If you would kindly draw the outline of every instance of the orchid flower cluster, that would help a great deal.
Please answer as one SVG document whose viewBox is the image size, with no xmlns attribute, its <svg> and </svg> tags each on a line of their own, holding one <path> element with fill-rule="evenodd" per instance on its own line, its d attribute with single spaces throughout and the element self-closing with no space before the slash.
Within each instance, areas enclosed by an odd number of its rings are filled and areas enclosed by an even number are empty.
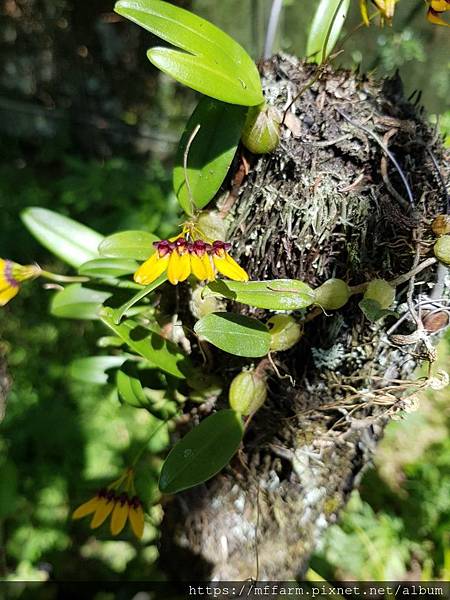
<svg viewBox="0 0 450 600">
<path fill-rule="evenodd" d="M 132 469 L 127 469 L 120 477 L 106 488 L 100 489 L 93 498 L 84 503 L 75 510 L 72 515 L 72 519 L 79 519 L 92 515 L 90 526 L 92 530 L 101 526 L 110 515 L 111 517 L 110 530 L 112 535 L 116 536 L 121 533 L 126 524 L 127 520 L 129 520 L 133 533 L 138 539 L 142 538 L 144 530 L 144 513 L 141 499 L 135 494 L 134 483 L 134 473 Z"/>
<path fill-rule="evenodd" d="M 450 25 L 440 16 L 444 13 L 450 10 L 450 0 L 426 0 L 428 5 L 427 16 L 428 21 L 434 24 L 446 26 Z M 396 4 L 399 0 L 372 0 L 372 2 L 376 8 L 383 22 L 385 21 L 390 24 L 394 15 Z M 367 0 L 359 0 L 360 9 L 362 18 L 365 24 L 368 26 L 370 22 L 370 17 L 369 19 Z"/>
<path fill-rule="evenodd" d="M 193 223 L 186 223 L 181 234 L 168 240 L 154 242 L 155 252 L 148 260 L 141 265 L 134 275 L 134 280 L 139 284 L 148 285 L 154 281 L 167 270 L 168 281 L 174 285 L 187 279 L 191 273 L 199 280 L 209 282 L 215 280 L 217 272 L 235 281 L 248 281 L 248 275 L 240 265 L 229 255 L 228 251 L 231 247 L 231 243 L 215 240 L 206 239 Z"/>
</svg>

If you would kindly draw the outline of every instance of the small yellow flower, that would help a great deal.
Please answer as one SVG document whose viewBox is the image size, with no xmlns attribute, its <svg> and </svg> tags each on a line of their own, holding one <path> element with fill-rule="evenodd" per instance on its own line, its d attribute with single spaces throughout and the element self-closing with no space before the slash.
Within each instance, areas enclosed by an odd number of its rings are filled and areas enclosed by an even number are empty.
<svg viewBox="0 0 450 600">
<path fill-rule="evenodd" d="M 427 18 L 431 23 L 446 26 L 450 26 L 450 24 L 443 20 L 440 15 L 450 10 L 450 0 L 428 0 L 429 7 L 427 13 Z"/>
<path fill-rule="evenodd" d="M 398 0 L 372 0 L 372 2 L 375 6 L 380 14 L 383 20 L 385 19 L 389 25 L 390 24 L 394 15 L 395 9 L 395 5 Z M 366 25 L 369 26 L 370 20 L 368 15 L 367 0 L 359 0 L 360 11 L 363 20 Z"/>
<path fill-rule="evenodd" d="M 231 279 L 238 281 L 248 281 L 248 275 L 229 254 L 230 244 L 218 240 L 210 243 L 200 239 L 193 240 L 189 234 L 186 239 L 183 234 L 171 240 L 164 240 L 154 243 L 155 253 L 145 262 L 139 268 L 134 275 L 134 280 L 139 284 L 148 285 L 154 281 L 166 270 L 168 279 L 174 285 L 185 280 L 192 274 L 201 281 L 213 281 L 216 277 L 217 272 Z"/>
<path fill-rule="evenodd" d="M 40 275 L 41 271 L 40 267 L 36 265 L 31 265 L 23 266 L 10 260 L 0 258 L 0 306 L 5 306 L 10 300 L 16 296 L 20 289 L 20 285 L 23 281 L 37 277 Z"/>
<path fill-rule="evenodd" d="M 112 535 L 117 535 L 122 531 L 129 519 L 131 528 L 135 536 L 140 539 L 143 535 L 144 527 L 144 513 L 141 501 L 137 495 L 132 495 L 128 492 L 134 487 L 133 482 L 133 474 L 132 470 L 128 470 L 124 475 L 106 489 L 99 490 L 95 496 L 77 508 L 72 515 L 72 519 L 80 519 L 93 514 L 90 525 L 91 529 L 99 528 L 111 514 L 110 530 Z M 118 490 L 122 485 L 125 479 L 126 481 L 125 490 L 119 493 Z"/>
</svg>

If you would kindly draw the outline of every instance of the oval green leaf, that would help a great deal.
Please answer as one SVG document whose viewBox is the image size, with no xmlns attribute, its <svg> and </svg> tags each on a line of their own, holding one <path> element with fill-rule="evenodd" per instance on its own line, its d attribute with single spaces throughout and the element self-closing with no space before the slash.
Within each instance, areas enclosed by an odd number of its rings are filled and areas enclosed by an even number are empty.
<svg viewBox="0 0 450 600">
<path fill-rule="evenodd" d="M 226 176 L 237 149 L 247 109 L 241 106 L 231 105 L 206 97 L 201 99 L 190 118 L 179 144 L 173 176 L 173 186 L 179 202 L 184 211 L 188 214 L 192 214 L 195 208 L 202 208 L 208 204 L 218 191 Z M 187 190 L 184 170 L 183 166 L 185 150 L 193 132 L 199 124 L 200 128 L 192 142 L 189 150 L 187 176 L 192 193 L 194 206 L 192 206 Z"/>
<path fill-rule="evenodd" d="M 128 346 L 134 351 L 146 359 L 152 364 L 164 371 L 178 378 L 183 379 L 190 368 L 190 363 L 187 357 L 179 351 L 178 346 L 162 337 L 156 330 L 156 328 L 149 325 L 145 328 L 132 319 L 127 319 L 118 325 L 115 321 L 115 311 L 108 307 L 104 307 L 101 312 L 101 319 L 107 326 L 113 330 L 115 334 L 125 341 Z"/>
<path fill-rule="evenodd" d="M 159 488 L 162 493 L 173 494 L 193 487 L 208 480 L 224 468 L 229 462 L 238 449 L 243 437 L 243 425 L 241 417 L 234 411 L 227 409 L 218 412 L 206 418 L 177 443 L 171 450 L 162 467 L 159 483 Z"/>
<path fill-rule="evenodd" d="M 99 258 L 87 262 L 81 265 L 78 270 L 79 274 L 85 276 L 98 278 L 119 277 L 133 273 L 138 269 L 138 262 L 129 259 L 109 258 Z"/>
<path fill-rule="evenodd" d="M 320 0 L 320 1 L 315 13 L 308 37 L 306 54 L 310 62 L 321 63 L 327 58 L 333 49 L 339 37 L 345 22 L 350 4 L 350 0 Z M 326 52 L 323 51 L 326 43 Z"/>
<path fill-rule="evenodd" d="M 139 230 L 131 231 L 124 231 L 113 234 L 105 238 L 98 247 L 99 254 L 104 257 L 128 259 L 132 259 L 142 261 L 146 260 L 153 254 L 154 250 L 153 243 L 160 239 L 156 236 L 148 232 Z"/>
<path fill-rule="evenodd" d="M 205 316 L 196 323 L 194 329 L 195 333 L 220 349 L 238 356 L 251 357 L 259 357 L 268 354 L 270 347 L 270 334 L 267 326 L 256 319 L 233 313 L 221 312 L 217 312 Z"/>
<path fill-rule="evenodd" d="M 47 209 L 31 207 L 24 210 L 21 214 L 22 221 L 33 236 L 48 250 L 68 264 L 76 268 L 90 260 L 98 257 L 98 247 L 103 239 L 102 235 L 87 227 L 69 218 Z"/>
<path fill-rule="evenodd" d="M 156 47 L 147 51 L 147 56 L 152 64 L 181 83 L 203 94 L 224 102 L 247 106 L 257 105 L 263 102 L 263 96 L 251 91 L 242 77 L 236 77 L 236 67 L 225 69 L 214 62 L 200 56 L 189 54 L 169 48 Z"/>
<path fill-rule="evenodd" d="M 138 377 L 132 376 L 121 369 L 117 371 L 116 381 L 118 393 L 123 402 L 137 408 L 144 408 L 148 402 L 141 383 Z"/>
<path fill-rule="evenodd" d="M 109 375 L 107 372 L 109 369 L 118 368 L 127 360 L 127 356 L 95 356 L 77 359 L 71 362 L 69 373 L 72 378 L 83 382 L 100 385 L 108 383 Z"/>
<path fill-rule="evenodd" d="M 61 291 L 56 293 L 52 300 L 50 308 L 51 314 L 57 317 L 76 319 L 95 320 L 99 319 L 99 312 L 104 302 L 111 297 L 111 293 L 96 290 L 81 286 L 81 284 L 73 284 L 68 286 Z"/>
<path fill-rule="evenodd" d="M 261 82 L 255 63 L 243 48 L 232 38 L 214 25 L 186 10 L 160 0 L 121 0 L 115 4 L 115 11 L 141 26 L 183 52 L 167 48 L 155 48 L 149 51 L 148 56 L 152 63 L 182 83 L 202 93 L 222 101 L 249 106 L 260 104 L 263 100 Z"/>
<path fill-rule="evenodd" d="M 307 284 L 299 280 L 283 279 L 276 280 L 239 282 L 225 280 L 218 280 L 209 284 L 206 289 L 204 295 L 222 296 L 227 298 L 250 306 L 271 310 L 288 310 L 290 311 L 304 309 L 314 303 L 314 292 Z"/>
</svg>

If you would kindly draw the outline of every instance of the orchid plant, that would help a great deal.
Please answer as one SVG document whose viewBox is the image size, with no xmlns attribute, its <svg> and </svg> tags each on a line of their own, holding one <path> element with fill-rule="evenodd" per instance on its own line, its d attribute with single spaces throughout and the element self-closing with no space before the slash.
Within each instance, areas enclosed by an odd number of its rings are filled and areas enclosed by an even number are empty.
<svg viewBox="0 0 450 600">
<path fill-rule="evenodd" d="M 244 369 L 229 383 L 205 370 L 203 357 L 209 344 L 233 356 L 264 359 L 272 352 L 284 351 L 301 341 L 303 330 L 298 311 L 339 310 L 354 294 L 362 294 L 361 307 L 368 319 L 375 320 L 390 315 L 396 288 L 387 281 L 366 282 L 354 288 L 335 278 L 314 289 L 302 281 L 291 279 L 256 281 L 232 257 L 232 242 L 209 231 L 207 205 L 213 201 L 227 175 L 242 136 L 254 153 L 276 147 L 282 120 L 269 116 L 257 67 L 245 50 L 232 38 L 206 20 L 162 0 L 118 0 L 115 12 L 149 31 L 171 46 L 150 48 L 148 58 L 160 70 L 203 95 L 193 113 L 180 140 L 173 176 L 173 188 L 186 218 L 172 238 L 161 240 L 146 231 L 120 231 L 106 237 L 60 214 L 40 208 L 27 208 L 22 215 L 25 226 L 38 241 L 77 272 L 72 275 L 53 274 L 36 265 L 22 266 L 8 259 L 0 259 L 0 306 L 9 303 L 28 279 L 45 278 L 58 287 L 49 307 L 54 317 L 98 321 L 111 332 L 107 354 L 80 359 L 72 364 L 71 373 L 76 378 L 93 383 L 106 384 L 112 371 L 115 391 L 120 401 L 151 413 L 165 426 L 182 413 L 187 402 L 215 402 L 225 391 L 231 407 L 213 411 L 172 448 L 162 466 L 159 484 L 161 493 L 172 494 L 204 482 L 221 470 L 238 450 L 247 425 L 267 396 L 265 368 Z M 111 534 L 119 535 L 128 520 L 135 535 L 141 538 L 144 528 L 144 508 L 134 485 L 134 464 L 118 479 L 74 511 L 73 519 L 91 516 L 91 528 L 97 528 L 111 516 Z M 350 0 L 320 0 L 306 49 L 309 59 L 318 62 L 326 61 L 339 37 L 350 6 Z M 198 304 L 193 312 L 197 320 L 192 331 L 177 321 L 171 329 L 163 328 L 156 294 L 170 294 L 170 285 L 189 285 Z M 374 14 L 369 16 L 367 0 L 358 0 L 363 21 L 367 26 L 376 14 L 388 23 L 394 16 L 396 0 L 373 0 Z M 265 322 L 224 309 L 231 301 L 277 313 Z M 428 20 L 444 25 L 443 14 L 450 9 L 450 0 L 429 0 Z M 147 383 L 150 374 L 160 382 L 158 388 Z M 253 128 L 262 126 L 258 115 L 265 115 L 261 131 Z M 129 295 L 125 302 L 119 303 L 123 294 Z"/>
</svg>

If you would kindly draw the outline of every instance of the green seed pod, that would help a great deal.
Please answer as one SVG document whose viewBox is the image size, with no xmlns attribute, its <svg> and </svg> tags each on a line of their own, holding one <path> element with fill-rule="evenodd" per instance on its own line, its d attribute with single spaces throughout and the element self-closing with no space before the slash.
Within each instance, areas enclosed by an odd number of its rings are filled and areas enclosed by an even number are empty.
<svg viewBox="0 0 450 600">
<path fill-rule="evenodd" d="M 314 304 L 318 305 L 326 310 L 335 310 L 340 308 L 347 303 L 351 295 L 350 289 L 346 282 L 337 278 L 333 278 L 328 280 L 318 288 L 314 292 L 315 299 Z"/>
<path fill-rule="evenodd" d="M 267 388 L 265 378 L 258 375 L 255 369 L 247 371 L 243 371 L 236 376 L 231 383 L 229 391 L 229 403 L 232 409 L 245 416 L 255 413 L 264 403 L 267 397 Z"/>
<path fill-rule="evenodd" d="M 279 145 L 280 135 L 281 115 L 276 108 L 268 106 L 264 103 L 263 105 L 252 107 L 249 109 L 242 133 L 241 140 L 246 148 L 255 154 L 264 154 L 272 152 Z"/>
<path fill-rule="evenodd" d="M 195 318 L 199 319 L 214 312 L 219 312 L 224 306 L 224 302 L 213 296 L 209 296 L 203 297 L 203 292 L 204 288 L 198 285 L 192 293 L 190 304 L 190 310 Z"/>
<path fill-rule="evenodd" d="M 436 217 L 433 221 L 431 225 L 432 231 L 436 234 L 434 235 L 440 236 L 445 235 L 450 233 L 450 215 L 441 214 Z"/>
<path fill-rule="evenodd" d="M 450 235 L 444 235 L 437 240 L 434 246 L 434 253 L 437 259 L 441 262 L 447 265 L 450 265 Z"/>
<path fill-rule="evenodd" d="M 278 314 L 271 317 L 267 322 L 271 337 L 270 350 L 275 352 L 287 350 L 295 345 L 301 338 L 303 334 L 303 329 L 299 323 L 290 315 Z"/>
<path fill-rule="evenodd" d="M 391 306 L 395 299 L 395 288 L 383 279 L 376 279 L 369 282 L 366 290 L 363 297 L 367 300 L 373 300 L 379 303 L 381 309 L 386 309 Z"/>
</svg>

